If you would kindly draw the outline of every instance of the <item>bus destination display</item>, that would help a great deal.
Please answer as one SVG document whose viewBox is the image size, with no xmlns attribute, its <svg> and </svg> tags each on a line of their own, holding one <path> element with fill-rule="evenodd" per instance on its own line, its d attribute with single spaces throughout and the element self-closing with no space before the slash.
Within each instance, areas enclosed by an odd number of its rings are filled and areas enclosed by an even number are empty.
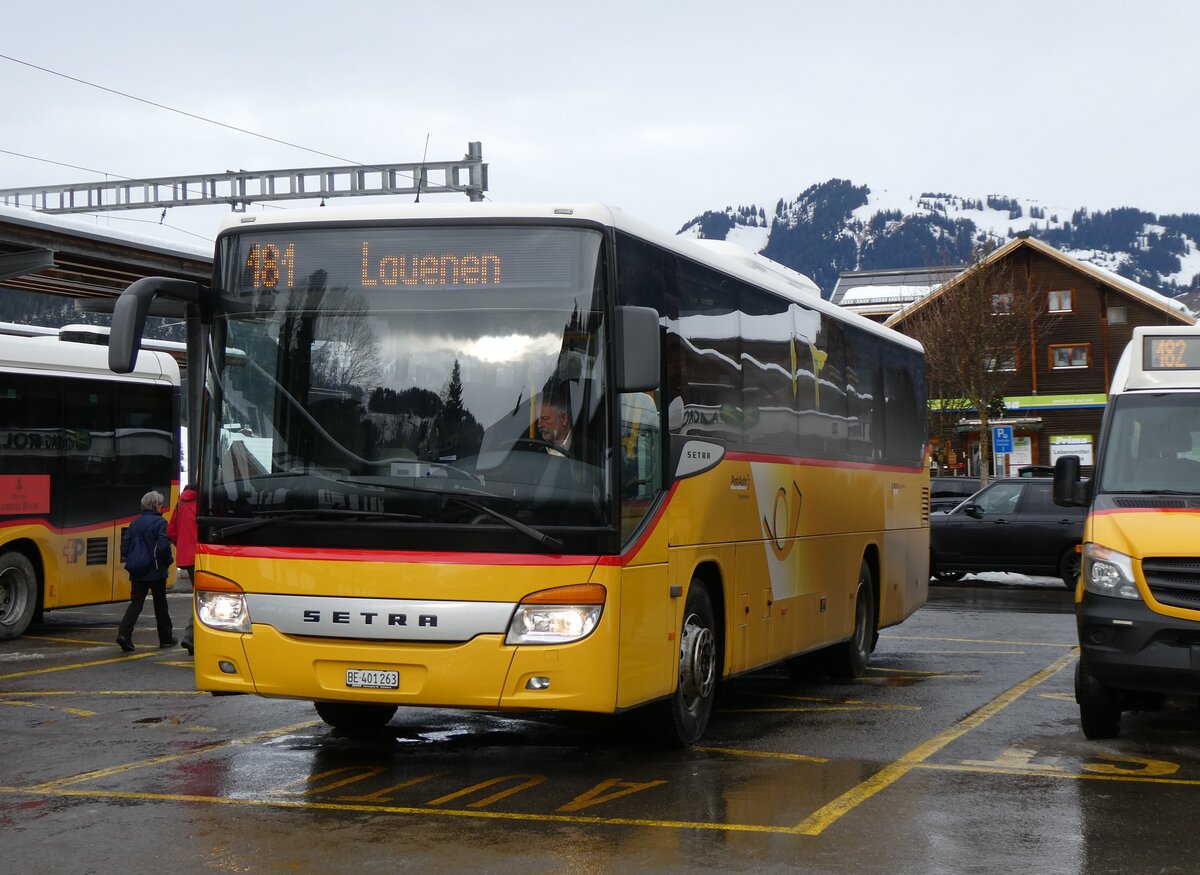
<svg viewBox="0 0 1200 875">
<path fill-rule="evenodd" d="M 578 231 L 562 229 L 459 229 L 454 231 L 405 233 L 401 230 L 380 231 L 342 229 L 322 232 L 300 232 L 288 237 L 242 237 L 237 285 L 242 294 L 264 291 L 281 292 L 308 285 L 319 271 L 329 285 L 361 288 L 364 292 L 392 288 L 420 291 L 451 290 L 518 285 L 552 287 L 574 283 L 579 274 L 583 249 Z"/>
<path fill-rule="evenodd" d="M 1200 369 L 1200 336 L 1178 335 L 1169 336 L 1157 335 L 1143 338 L 1143 370 Z"/>
</svg>

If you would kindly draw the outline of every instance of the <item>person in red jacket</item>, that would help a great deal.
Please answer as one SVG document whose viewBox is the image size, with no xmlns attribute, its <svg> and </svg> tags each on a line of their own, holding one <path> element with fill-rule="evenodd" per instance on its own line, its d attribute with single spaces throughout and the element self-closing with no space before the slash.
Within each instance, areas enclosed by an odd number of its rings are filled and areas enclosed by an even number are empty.
<svg viewBox="0 0 1200 875">
<path fill-rule="evenodd" d="M 193 582 L 197 533 L 196 517 L 198 492 L 193 484 L 187 484 L 181 493 L 168 525 L 167 534 L 176 547 L 176 564 L 178 569 L 188 573 L 189 582 Z M 189 622 L 180 645 L 190 654 L 193 653 L 193 623 Z"/>
</svg>

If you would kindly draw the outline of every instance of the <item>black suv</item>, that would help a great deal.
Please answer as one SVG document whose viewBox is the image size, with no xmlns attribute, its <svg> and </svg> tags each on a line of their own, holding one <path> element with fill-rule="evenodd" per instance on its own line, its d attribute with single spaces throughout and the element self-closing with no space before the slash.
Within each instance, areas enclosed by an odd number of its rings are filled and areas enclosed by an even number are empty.
<svg viewBox="0 0 1200 875">
<path fill-rule="evenodd" d="M 930 518 L 931 574 L 940 581 L 952 582 L 971 572 L 997 571 L 1061 577 L 1066 586 L 1074 588 L 1081 563 L 1076 547 L 1081 541 L 1086 510 L 1082 508 L 1066 508 L 1055 505 L 1052 499 L 1052 480 L 1037 477 L 996 480 L 949 513 L 933 513 Z"/>
<path fill-rule="evenodd" d="M 976 477 L 932 476 L 930 480 L 930 509 L 931 513 L 949 510 L 980 489 L 980 481 Z"/>
</svg>

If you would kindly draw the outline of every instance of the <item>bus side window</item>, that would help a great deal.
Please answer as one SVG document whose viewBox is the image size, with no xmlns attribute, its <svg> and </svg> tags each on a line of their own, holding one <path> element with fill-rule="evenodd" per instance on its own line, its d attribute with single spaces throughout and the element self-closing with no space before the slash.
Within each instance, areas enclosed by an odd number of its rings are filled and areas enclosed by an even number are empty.
<svg viewBox="0 0 1200 875">
<path fill-rule="evenodd" d="M 662 475 L 661 457 L 662 451 L 661 428 L 661 416 L 655 395 L 650 393 L 628 393 L 620 396 L 620 439 L 618 449 L 620 460 L 622 498 L 629 500 L 650 500 L 660 491 Z"/>
</svg>

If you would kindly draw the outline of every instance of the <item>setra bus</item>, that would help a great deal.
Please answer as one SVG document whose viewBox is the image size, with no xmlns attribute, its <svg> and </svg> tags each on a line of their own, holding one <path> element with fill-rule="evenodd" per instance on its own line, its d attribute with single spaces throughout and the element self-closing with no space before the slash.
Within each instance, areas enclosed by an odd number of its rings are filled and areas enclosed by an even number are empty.
<svg viewBox="0 0 1200 875">
<path fill-rule="evenodd" d="M 18 326 L 0 326 L 0 639 L 16 638 L 47 609 L 128 600 L 130 584 L 119 557 L 121 527 L 139 512 L 141 495 L 154 488 L 174 500 L 179 479 L 179 367 L 167 352 L 143 351 L 133 371 L 120 376 L 110 371 L 106 346 L 68 341 L 69 328 L 48 335 Z"/>
<path fill-rule="evenodd" d="M 138 280 L 117 302 L 110 353 L 114 370 L 130 368 L 145 313 L 157 293 L 188 301 L 204 322 L 191 372 L 207 374 L 199 450 L 199 541 L 195 579 L 195 676 L 200 690 L 307 699 L 336 728 L 386 725 L 400 705 L 611 713 L 653 704 L 651 726 L 680 744 L 694 742 L 705 730 L 719 680 L 817 652 L 830 670 L 849 676 L 862 672 L 880 628 L 901 622 L 925 601 L 928 582 L 928 487 L 923 352 L 915 341 L 825 303 L 810 280 L 756 256 L 734 257 L 653 230 L 608 207 L 473 205 L 304 210 L 232 217 L 219 232 L 212 288 L 172 280 Z"/>
<path fill-rule="evenodd" d="M 1123 711 L 1161 709 L 1170 699 L 1200 701 L 1200 563 L 1197 533 L 1200 520 L 1200 327 L 1137 327 L 1116 368 L 1102 425 L 1093 480 L 1080 481 L 1080 458 L 1067 455 L 1056 462 L 1054 489 L 1057 504 L 1088 507 L 1083 536 L 1081 574 L 1076 589 L 1075 609 L 1081 654 L 1076 666 L 1075 695 L 1085 736 L 1091 740 L 1117 737 Z"/>
</svg>

